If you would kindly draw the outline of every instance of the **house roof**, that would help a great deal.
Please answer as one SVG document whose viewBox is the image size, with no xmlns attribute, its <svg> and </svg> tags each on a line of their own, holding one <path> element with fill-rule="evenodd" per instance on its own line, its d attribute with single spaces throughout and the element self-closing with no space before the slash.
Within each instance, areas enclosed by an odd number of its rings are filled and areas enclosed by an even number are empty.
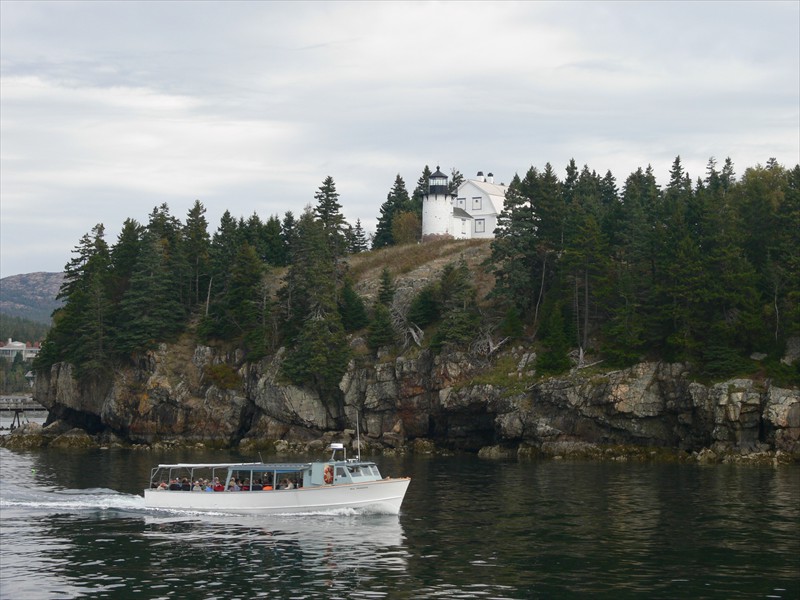
<svg viewBox="0 0 800 600">
<path fill-rule="evenodd" d="M 453 207 L 453 216 L 456 217 L 464 219 L 473 219 L 473 217 L 463 209 L 459 207 Z"/>
</svg>

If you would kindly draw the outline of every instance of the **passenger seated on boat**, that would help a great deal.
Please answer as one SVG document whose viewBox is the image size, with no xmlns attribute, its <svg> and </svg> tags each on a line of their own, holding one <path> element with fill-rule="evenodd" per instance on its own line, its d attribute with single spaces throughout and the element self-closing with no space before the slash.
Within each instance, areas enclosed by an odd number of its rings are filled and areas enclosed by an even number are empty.
<svg viewBox="0 0 800 600">
<path fill-rule="evenodd" d="M 220 492 L 225 490 L 225 489 L 222 483 L 220 482 L 218 477 L 215 477 L 214 480 L 213 485 L 212 487 L 213 491 Z"/>
<path fill-rule="evenodd" d="M 249 491 L 250 489 L 250 480 L 248 479 L 246 479 L 242 484 L 240 487 L 241 491 Z"/>
<path fill-rule="evenodd" d="M 202 489 L 201 485 L 199 481 L 195 481 L 192 487 L 192 491 L 202 491 Z"/>
<path fill-rule="evenodd" d="M 191 491 L 192 488 L 190 483 L 187 478 L 184 477 L 181 482 L 180 490 L 184 491 Z"/>
<path fill-rule="evenodd" d="M 228 490 L 229 491 L 240 491 L 240 487 L 234 479 L 231 479 L 229 483 Z"/>
<path fill-rule="evenodd" d="M 251 489 L 254 491 L 260 491 L 264 488 L 263 487 L 261 479 L 259 479 L 253 484 Z"/>
<path fill-rule="evenodd" d="M 182 490 L 181 489 L 181 485 L 178 481 L 177 479 L 172 479 L 170 484 L 169 486 L 169 490 L 178 491 Z"/>
</svg>

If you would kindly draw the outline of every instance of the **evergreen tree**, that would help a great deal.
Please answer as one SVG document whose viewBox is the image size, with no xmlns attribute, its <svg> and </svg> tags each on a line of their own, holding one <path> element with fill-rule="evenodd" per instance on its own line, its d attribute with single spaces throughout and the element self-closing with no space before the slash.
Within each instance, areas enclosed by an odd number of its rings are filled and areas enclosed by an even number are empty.
<svg viewBox="0 0 800 600">
<path fill-rule="evenodd" d="M 155 348 L 159 342 L 171 340 L 182 330 L 183 326 L 181 301 L 176 291 L 175 282 L 169 266 L 165 244 L 152 231 L 147 231 L 142 241 L 141 251 L 128 288 L 120 303 L 118 320 L 114 334 L 117 350 L 121 356 L 127 356 Z"/>
<path fill-rule="evenodd" d="M 196 305 L 200 303 L 202 293 L 207 286 L 210 275 L 210 237 L 208 231 L 208 224 L 205 217 L 206 209 L 197 199 L 187 215 L 186 223 L 183 229 L 183 241 L 188 264 L 190 269 L 190 276 L 189 281 L 190 289 L 189 293 L 192 304 Z"/>
<path fill-rule="evenodd" d="M 297 222 L 297 235 L 292 253 L 292 261 L 285 279 L 285 285 L 279 292 L 284 318 L 283 327 L 286 338 L 290 340 L 297 334 L 310 317 L 320 312 L 336 310 L 336 282 L 337 274 L 326 232 L 321 221 L 315 219 L 309 206 Z"/>
<path fill-rule="evenodd" d="M 287 211 L 282 222 L 282 233 L 281 235 L 283 243 L 285 255 L 285 259 L 284 266 L 288 266 L 292 262 L 292 258 L 297 236 L 297 223 L 292 211 Z"/>
<path fill-rule="evenodd" d="M 267 263 L 273 266 L 286 266 L 288 262 L 286 245 L 283 236 L 280 220 L 277 215 L 272 215 L 265 224 L 263 229 L 264 259 Z"/>
<path fill-rule="evenodd" d="M 338 305 L 342 323 L 345 331 L 350 332 L 360 329 L 368 324 L 369 318 L 363 299 L 357 293 L 353 287 L 352 282 L 350 278 L 346 278 L 343 286 Z"/>
<path fill-rule="evenodd" d="M 369 324 L 367 338 L 369 347 L 376 350 L 382 347 L 389 346 L 395 343 L 396 337 L 392 324 L 390 310 L 388 306 L 379 302 L 375 306 L 373 312 L 373 319 Z"/>
<path fill-rule="evenodd" d="M 75 255 L 65 267 L 64 279 L 57 298 L 64 301 L 64 305 L 53 314 L 54 327 L 49 332 L 35 363 L 36 369 L 45 368 L 59 361 L 66 361 L 74 364 L 78 378 L 101 375 L 111 363 L 109 344 L 109 323 L 112 312 L 111 296 L 110 253 L 104 238 L 104 225 L 98 224 L 92 229 L 91 234 L 85 234 L 73 251 Z"/>
<path fill-rule="evenodd" d="M 439 301 L 442 308 L 442 319 L 436 332 L 431 342 L 431 348 L 437 352 L 446 346 L 462 347 L 470 342 L 475 338 L 480 321 L 480 316 L 476 301 L 476 294 L 466 262 L 462 259 L 456 264 L 449 264 L 443 270 L 439 284 Z"/>
<path fill-rule="evenodd" d="M 394 297 L 395 291 L 394 283 L 388 268 L 384 267 L 381 273 L 380 282 L 380 288 L 378 298 L 378 303 L 382 304 L 390 308 Z"/>
<path fill-rule="evenodd" d="M 308 386 L 317 391 L 324 404 L 337 416 L 342 413 L 343 405 L 339 384 L 346 371 L 350 356 L 349 348 L 341 321 L 336 311 L 320 310 L 307 317 L 288 352 L 282 367 L 284 372 L 295 385 Z"/>
<path fill-rule="evenodd" d="M 415 188 L 412 194 L 409 210 L 417 215 L 421 221 L 422 215 L 422 205 L 424 196 L 427 195 L 429 188 L 429 181 L 432 173 L 428 165 L 427 164 L 424 168 Z"/>
<path fill-rule="evenodd" d="M 567 355 L 568 347 L 561 304 L 552 303 L 544 307 L 543 323 L 540 332 L 543 349 L 537 356 L 536 363 L 537 371 L 543 374 L 560 374 L 570 369 L 570 362 Z"/>
<path fill-rule="evenodd" d="M 271 305 L 267 289 L 264 283 L 264 264 L 252 245 L 245 243 L 240 248 L 232 268 L 230 284 L 225 301 L 226 307 L 225 314 L 228 332 L 242 339 L 249 360 L 256 360 L 264 356 L 270 346 L 271 334 L 270 321 Z"/>
<path fill-rule="evenodd" d="M 449 192 L 453 195 L 457 194 L 458 189 L 465 179 L 463 175 L 458 169 L 452 168 L 451 173 L 449 180 L 448 187 Z"/>
<path fill-rule="evenodd" d="M 346 228 L 346 223 L 341 211 L 341 205 L 338 201 L 339 197 L 332 177 L 327 176 L 314 196 L 317 203 L 314 210 L 317 219 L 321 222 L 334 260 L 344 255 L 346 247 L 344 232 Z"/>
<path fill-rule="evenodd" d="M 289 346 L 283 366 L 284 373 L 297 385 L 308 385 L 315 389 L 329 408 L 335 408 L 337 416 L 342 410 L 342 400 L 338 385 L 345 372 L 349 360 L 350 352 L 336 300 L 336 272 L 328 242 L 327 232 L 320 220 L 315 219 L 312 211 L 308 208 L 298 222 L 298 233 L 292 263 L 287 274 L 286 285 L 279 293 L 285 317 L 284 325 L 285 333 Z"/>
<path fill-rule="evenodd" d="M 522 180 L 515 174 L 507 190 L 504 207 L 498 216 L 498 223 L 495 233 L 495 239 L 491 242 L 492 254 L 491 262 L 494 266 L 495 287 L 492 295 L 502 303 L 515 305 L 520 315 L 526 315 L 532 308 L 535 312 L 541 301 L 554 259 L 553 250 L 548 243 L 538 238 L 539 216 L 534 210 L 534 200 L 538 192 L 539 173 L 532 166 Z"/>
<path fill-rule="evenodd" d="M 436 322 L 441 316 L 438 295 L 438 286 L 434 285 L 427 285 L 414 297 L 408 311 L 407 320 L 419 327 L 424 328 Z"/>
<path fill-rule="evenodd" d="M 398 174 L 392 188 L 387 196 L 386 200 L 381 206 L 375 235 L 373 240 L 372 249 L 378 249 L 396 244 L 392 232 L 393 219 L 400 213 L 411 209 L 411 202 L 402 177 Z"/>
<path fill-rule="evenodd" d="M 357 219 L 355 228 L 350 228 L 351 234 L 349 237 L 349 245 L 348 250 L 350 254 L 356 254 L 367 250 L 369 247 L 366 234 L 361 224 L 360 219 Z"/>
<path fill-rule="evenodd" d="M 125 219 L 116 243 L 111 250 L 111 280 L 110 287 L 112 303 L 118 304 L 129 286 L 130 280 L 139 255 L 144 228 L 137 222 L 131 219 Z"/>
</svg>

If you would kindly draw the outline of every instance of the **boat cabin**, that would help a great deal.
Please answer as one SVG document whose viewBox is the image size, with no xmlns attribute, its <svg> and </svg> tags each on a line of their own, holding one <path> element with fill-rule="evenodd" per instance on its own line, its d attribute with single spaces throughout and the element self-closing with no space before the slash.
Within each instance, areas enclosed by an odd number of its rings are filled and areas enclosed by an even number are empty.
<svg viewBox="0 0 800 600">
<path fill-rule="evenodd" d="M 172 491 L 258 492 L 319 487 L 318 486 L 356 484 L 382 480 L 377 465 L 373 462 L 346 458 L 346 452 L 342 444 L 331 444 L 332 455 L 329 461 L 297 463 L 231 463 L 197 464 L 191 463 L 161 464 L 151 470 L 150 489 Z M 344 454 L 341 460 L 336 459 L 337 450 Z"/>
</svg>

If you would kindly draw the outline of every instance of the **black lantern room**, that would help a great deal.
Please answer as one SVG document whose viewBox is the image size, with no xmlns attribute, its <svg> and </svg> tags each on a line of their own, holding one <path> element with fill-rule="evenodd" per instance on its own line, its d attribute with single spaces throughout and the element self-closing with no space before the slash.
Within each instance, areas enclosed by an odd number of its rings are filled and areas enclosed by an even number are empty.
<svg viewBox="0 0 800 600">
<path fill-rule="evenodd" d="M 429 195 L 444 195 L 448 194 L 448 177 L 440 171 L 440 168 L 437 164 L 437 170 L 429 177 Z"/>
</svg>

